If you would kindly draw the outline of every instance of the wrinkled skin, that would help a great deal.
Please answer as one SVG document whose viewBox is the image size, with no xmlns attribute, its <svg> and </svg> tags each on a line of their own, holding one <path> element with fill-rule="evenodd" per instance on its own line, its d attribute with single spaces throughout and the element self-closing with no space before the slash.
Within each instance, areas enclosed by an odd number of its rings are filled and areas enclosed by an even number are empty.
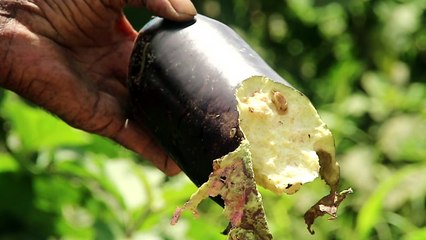
<svg viewBox="0 0 426 240">
<path fill-rule="evenodd" d="M 0 86 L 15 92 L 56 115 L 72 126 L 93 133 L 107 137 L 151 160 L 155 166 L 169 175 L 177 174 L 179 169 L 142 129 L 135 126 L 130 119 L 126 125 L 126 111 L 128 103 L 128 92 L 126 86 L 126 77 L 130 53 L 137 34 L 123 15 L 122 9 L 126 4 L 145 7 L 153 13 L 170 19 L 179 20 L 191 19 L 196 13 L 190 0 L 127 0 L 0 0 Z"/>
</svg>

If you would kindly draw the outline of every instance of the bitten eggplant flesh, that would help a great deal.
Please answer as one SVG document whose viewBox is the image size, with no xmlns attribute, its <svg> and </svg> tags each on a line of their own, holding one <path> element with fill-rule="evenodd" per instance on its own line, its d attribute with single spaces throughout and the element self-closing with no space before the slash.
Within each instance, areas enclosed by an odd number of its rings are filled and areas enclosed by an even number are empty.
<svg viewBox="0 0 426 240">
<path fill-rule="evenodd" d="M 331 188 L 330 194 L 318 202 L 304 217 L 309 229 L 315 218 L 326 213 L 335 216 L 335 210 L 347 193 L 340 195 L 336 192 L 339 179 L 339 168 L 335 158 L 335 150 L 333 137 L 306 96 L 295 89 L 263 61 L 261 57 L 230 28 L 219 22 L 198 14 L 193 21 L 181 23 L 155 18 L 144 27 L 136 40 L 130 63 L 128 81 L 134 120 L 151 131 L 152 135 L 188 176 L 200 189 L 183 208 L 177 210 L 172 222 L 176 222 L 183 210 L 188 209 L 195 212 L 198 204 L 204 197 L 214 197 L 217 202 L 225 207 L 225 214 L 231 222 L 230 239 L 271 239 L 256 183 L 278 194 L 296 192 L 302 184 L 309 182 L 320 176 Z"/>
<path fill-rule="evenodd" d="M 243 132 L 250 143 L 250 148 L 256 180 L 258 184 L 278 194 L 296 192 L 302 184 L 312 181 L 319 176 L 320 164 L 318 152 L 327 153 L 330 158 L 326 165 L 333 168 L 329 176 L 324 176 L 328 181 L 328 185 L 336 185 L 339 177 L 339 169 L 334 158 L 335 153 L 333 136 L 321 119 L 307 97 L 295 89 L 270 80 L 264 77 L 251 77 L 243 82 L 236 92 L 238 103 L 240 126 Z"/>
</svg>

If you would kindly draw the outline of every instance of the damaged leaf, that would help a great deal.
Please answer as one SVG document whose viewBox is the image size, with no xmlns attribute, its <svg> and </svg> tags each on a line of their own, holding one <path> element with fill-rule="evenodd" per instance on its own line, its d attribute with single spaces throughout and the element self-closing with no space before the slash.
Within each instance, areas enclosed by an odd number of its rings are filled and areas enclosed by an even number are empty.
<svg viewBox="0 0 426 240">
<path fill-rule="evenodd" d="M 322 216 L 326 214 L 330 215 L 329 220 L 334 220 L 337 216 L 337 209 L 341 202 L 345 199 L 347 195 L 354 191 L 350 188 L 339 193 L 333 191 L 328 195 L 319 200 L 316 204 L 311 207 L 304 215 L 305 222 L 307 225 L 308 231 L 312 234 L 316 233 L 311 228 L 314 222 L 317 217 Z"/>
<path fill-rule="evenodd" d="M 184 210 L 188 210 L 197 215 L 197 207 L 202 200 L 209 197 L 221 196 L 225 204 L 224 213 L 230 223 L 229 239 L 233 240 L 254 239 L 267 240 L 272 239 L 267 223 L 265 214 L 262 203 L 262 199 L 257 189 L 253 171 L 248 141 L 244 140 L 239 148 L 235 151 L 227 155 L 220 159 L 214 161 L 212 174 L 209 176 L 209 180 L 204 184 L 192 195 L 190 199 L 182 208 L 178 208 L 172 218 L 171 224 L 175 224 Z"/>
</svg>

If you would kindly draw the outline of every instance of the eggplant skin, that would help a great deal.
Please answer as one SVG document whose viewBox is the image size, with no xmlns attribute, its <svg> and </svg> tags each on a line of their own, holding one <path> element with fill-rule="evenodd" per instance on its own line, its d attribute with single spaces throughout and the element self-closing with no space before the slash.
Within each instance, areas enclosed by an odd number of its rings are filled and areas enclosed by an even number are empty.
<svg viewBox="0 0 426 240">
<path fill-rule="evenodd" d="M 239 84 L 246 79 L 253 76 L 265 76 L 286 85 L 290 85 L 267 65 L 258 54 L 245 43 L 232 29 L 217 21 L 198 14 L 192 21 L 180 23 L 170 21 L 159 18 L 154 18 L 141 30 L 136 40 L 130 61 L 128 80 L 132 109 L 132 118 L 140 124 L 146 127 L 157 141 L 196 185 L 200 186 L 207 181 L 212 169 L 213 160 L 221 157 L 237 149 L 244 137 L 239 125 L 239 116 L 235 91 Z"/>
</svg>

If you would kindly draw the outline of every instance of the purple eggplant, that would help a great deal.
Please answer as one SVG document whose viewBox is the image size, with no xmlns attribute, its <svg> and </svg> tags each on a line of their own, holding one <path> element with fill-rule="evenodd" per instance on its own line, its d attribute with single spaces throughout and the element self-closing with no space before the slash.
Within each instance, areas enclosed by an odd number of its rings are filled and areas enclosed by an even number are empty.
<svg viewBox="0 0 426 240">
<path fill-rule="evenodd" d="M 185 22 L 174 22 L 158 18 L 153 19 L 142 30 L 136 41 L 129 70 L 129 86 L 134 108 L 135 118 L 150 129 L 157 140 L 195 184 L 199 186 L 207 181 L 209 175 L 212 171 L 212 164 L 213 160 L 225 155 L 238 147 L 243 137 L 239 127 L 238 119 L 237 102 L 235 98 L 235 89 L 244 80 L 252 76 L 265 76 L 288 85 L 289 84 L 273 71 L 255 51 L 230 28 L 217 21 L 198 14 L 193 21 Z"/>
<path fill-rule="evenodd" d="M 229 198 L 247 197 L 246 206 L 251 192 L 253 201 L 261 201 L 255 185 L 258 184 L 278 194 L 296 192 L 302 184 L 309 182 L 320 176 L 331 188 L 331 194 L 322 201 L 335 199 L 339 175 L 339 168 L 335 158 L 334 138 L 306 96 L 294 88 L 274 71 L 245 41 L 228 26 L 205 16 L 197 15 L 193 20 L 186 22 L 174 22 L 159 18 L 153 18 L 141 31 L 136 41 L 131 57 L 128 80 L 132 109 L 132 116 L 136 122 L 147 127 L 158 142 L 195 184 L 200 187 L 201 195 L 206 194 L 206 188 L 214 188 L 210 191 L 210 196 L 216 196 L 217 203 L 224 203 L 219 199 L 224 199 L 225 206 L 239 206 Z M 243 219 L 256 218 L 258 211 L 242 211 L 248 214 L 240 214 L 237 210 L 228 215 L 231 223 L 239 225 L 241 221 L 234 218 L 241 215 Z M 253 224 L 243 221 L 248 230 L 259 229 L 255 225 L 256 219 Z M 320 211 L 315 208 L 308 222 L 312 222 Z M 262 234 L 265 238 L 255 235 L 260 239 L 270 239 L 268 234 Z M 230 194 L 229 188 L 237 191 Z M 240 187 L 232 185 L 238 182 Z M 247 179 L 251 184 L 244 184 Z"/>
</svg>

